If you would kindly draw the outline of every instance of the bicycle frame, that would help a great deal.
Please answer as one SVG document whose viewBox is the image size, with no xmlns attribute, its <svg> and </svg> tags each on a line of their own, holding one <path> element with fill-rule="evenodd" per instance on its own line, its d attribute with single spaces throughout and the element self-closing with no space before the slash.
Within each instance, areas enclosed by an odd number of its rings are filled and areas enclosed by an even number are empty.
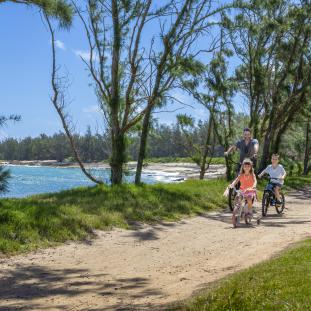
<svg viewBox="0 0 311 311">
<path fill-rule="evenodd" d="M 238 209 L 237 217 L 238 215 L 240 219 L 241 218 L 243 217 L 243 212 L 245 215 L 248 210 L 247 201 L 244 197 L 241 191 L 240 190 L 236 190 L 235 205 Z M 252 215 L 252 210 L 250 212 Z"/>
<path fill-rule="evenodd" d="M 276 208 L 276 212 L 280 215 L 283 211 L 285 207 L 285 198 L 283 193 L 281 191 L 280 194 L 282 198 L 282 204 L 280 205 L 276 204 L 276 198 L 274 189 L 275 187 L 271 181 L 271 180 L 275 180 L 275 178 L 269 178 L 269 181 L 265 188 L 263 197 L 262 202 L 262 216 L 267 216 L 267 214 L 269 206 L 273 206 Z"/>
</svg>

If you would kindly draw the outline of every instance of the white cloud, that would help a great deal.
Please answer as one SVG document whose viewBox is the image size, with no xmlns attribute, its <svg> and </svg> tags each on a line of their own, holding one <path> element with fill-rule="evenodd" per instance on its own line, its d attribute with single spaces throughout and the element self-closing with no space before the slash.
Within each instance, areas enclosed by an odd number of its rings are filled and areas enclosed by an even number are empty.
<svg viewBox="0 0 311 311">
<path fill-rule="evenodd" d="M 83 60 L 87 61 L 89 60 L 91 55 L 90 52 L 91 51 L 81 50 L 73 50 L 74 54 L 78 57 L 83 59 Z M 95 52 L 93 55 L 93 61 L 98 61 L 98 56 Z"/>
<path fill-rule="evenodd" d="M 85 113 L 100 113 L 100 109 L 99 109 L 98 105 L 91 105 L 87 107 L 82 109 L 82 112 Z"/>
<path fill-rule="evenodd" d="M 8 132 L 7 134 L 4 130 L 0 130 L 0 143 L 2 139 L 4 139 L 8 138 Z"/>
<path fill-rule="evenodd" d="M 65 45 L 62 41 L 58 40 L 55 40 L 55 46 L 60 49 L 65 50 L 66 50 L 66 46 Z"/>
</svg>

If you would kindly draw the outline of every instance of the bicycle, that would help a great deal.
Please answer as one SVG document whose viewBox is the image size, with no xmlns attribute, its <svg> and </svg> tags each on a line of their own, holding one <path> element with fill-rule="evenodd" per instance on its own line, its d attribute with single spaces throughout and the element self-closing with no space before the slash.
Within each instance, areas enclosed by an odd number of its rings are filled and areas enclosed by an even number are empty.
<svg viewBox="0 0 311 311">
<path fill-rule="evenodd" d="M 235 200 L 237 193 L 238 189 L 239 190 L 240 185 L 241 184 L 237 183 L 234 188 L 229 187 L 228 199 L 228 203 L 230 211 L 232 211 L 234 210 Z M 241 164 L 240 162 L 235 162 L 237 161 L 232 160 L 232 158 L 227 155 L 225 155 L 225 158 L 237 167 L 239 168 Z M 238 168 L 237 172 L 239 170 Z"/>
<path fill-rule="evenodd" d="M 234 207 L 234 201 L 240 186 L 240 183 L 237 183 L 234 188 L 229 188 L 228 201 L 228 203 L 230 211 L 233 211 Z M 237 173 L 236 177 L 239 173 L 240 168 L 242 163 L 234 161 L 227 155 L 224 156 L 233 164 L 236 165 L 237 169 Z M 253 161 L 255 160 L 253 159 L 252 159 Z"/>
<path fill-rule="evenodd" d="M 276 202 L 277 200 L 274 191 L 275 185 L 270 181 L 273 180 L 277 180 L 274 178 L 269 178 L 269 182 L 265 188 L 262 200 L 262 216 L 267 216 L 268 209 L 270 206 L 274 206 L 278 214 L 282 214 L 285 208 L 285 197 L 282 191 L 280 191 L 281 200 L 281 204 L 277 204 Z"/>
<path fill-rule="evenodd" d="M 251 225 L 253 217 L 253 209 L 249 210 L 247 203 L 247 201 L 243 196 L 243 194 L 241 190 L 236 190 L 236 194 L 234 202 L 234 206 L 237 208 L 237 212 L 232 218 L 233 226 L 235 229 L 240 222 L 241 224 L 241 220 L 244 219 L 246 225 Z M 260 219 L 258 217 L 257 221 L 257 225 L 261 224 L 260 223 Z M 244 200 L 244 204 L 243 206 L 243 202 Z"/>
</svg>

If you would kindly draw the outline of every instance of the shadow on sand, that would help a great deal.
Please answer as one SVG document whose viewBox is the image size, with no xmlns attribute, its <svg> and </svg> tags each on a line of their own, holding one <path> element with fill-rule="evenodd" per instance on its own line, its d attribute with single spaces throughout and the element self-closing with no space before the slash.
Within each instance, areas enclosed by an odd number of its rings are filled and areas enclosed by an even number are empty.
<svg viewBox="0 0 311 311">
<path fill-rule="evenodd" d="M 158 289 L 149 287 L 149 282 L 148 278 L 142 277 L 112 279 L 108 274 L 104 273 L 91 275 L 87 269 L 64 269 L 52 270 L 42 266 L 24 265 L 16 265 L 10 270 L 3 271 L 0 280 L 0 311 L 31 310 L 66 310 L 74 308 L 70 304 L 71 298 L 67 304 L 66 299 L 85 294 L 92 294 L 87 298 L 96 297 L 104 304 L 97 309 L 91 308 L 87 310 L 146 310 L 151 306 L 145 305 L 125 306 L 122 302 L 122 296 L 127 295 L 134 301 L 139 298 L 149 296 L 161 296 L 164 294 Z M 105 297 L 113 296 L 113 303 L 105 304 Z M 63 301 L 62 305 L 56 302 L 60 296 Z M 152 305 L 153 310 L 161 306 Z M 114 302 L 119 300 L 121 302 Z"/>
</svg>

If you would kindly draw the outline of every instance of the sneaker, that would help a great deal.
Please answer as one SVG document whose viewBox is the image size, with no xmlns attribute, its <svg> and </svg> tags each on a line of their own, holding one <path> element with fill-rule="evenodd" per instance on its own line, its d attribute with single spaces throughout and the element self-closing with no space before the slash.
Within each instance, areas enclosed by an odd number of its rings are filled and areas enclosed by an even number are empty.
<svg viewBox="0 0 311 311">
<path fill-rule="evenodd" d="M 282 201 L 277 200 L 274 202 L 278 205 L 282 205 Z"/>
</svg>

